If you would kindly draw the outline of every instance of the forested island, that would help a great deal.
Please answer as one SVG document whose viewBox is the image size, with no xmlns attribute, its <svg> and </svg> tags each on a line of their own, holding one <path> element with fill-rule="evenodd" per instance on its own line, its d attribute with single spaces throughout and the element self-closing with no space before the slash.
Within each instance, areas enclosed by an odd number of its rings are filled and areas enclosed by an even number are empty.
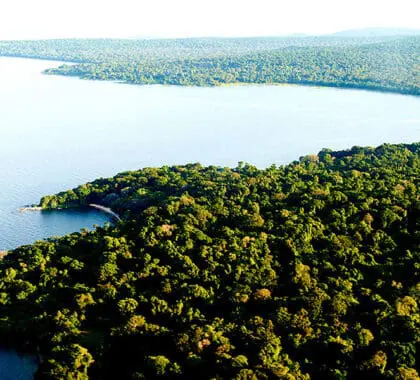
<svg viewBox="0 0 420 380">
<path fill-rule="evenodd" d="M 420 36 L 408 36 L 352 37 L 337 36 L 315 37 L 227 38 L 206 38 L 139 40 L 133 39 L 63 40 L 28 41 L 0 41 L 0 56 L 35 58 L 64 61 L 74 63 L 46 70 L 47 74 L 74 76 L 86 79 L 119 81 L 136 84 L 158 84 L 192 86 L 214 86 L 232 84 L 280 84 L 284 83 L 374 90 L 420 95 Z"/>
<path fill-rule="evenodd" d="M 418 379 L 420 332 L 420 143 L 395 145 L 385 144 L 376 148 L 355 147 L 345 151 L 322 150 L 319 154 L 305 156 L 288 165 L 261 169 L 240 162 L 235 169 L 195 164 L 149 168 L 121 173 L 112 178 L 97 180 L 58 194 L 44 197 L 39 203 L 43 209 L 84 207 L 91 203 L 113 208 L 123 219 L 91 231 L 87 230 L 21 247 L 9 252 L 0 262 L 0 343 L 39 353 L 41 361 L 36 377 L 40 379 L 142 379 L 165 378 L 220 379 Z"/>
</svg>

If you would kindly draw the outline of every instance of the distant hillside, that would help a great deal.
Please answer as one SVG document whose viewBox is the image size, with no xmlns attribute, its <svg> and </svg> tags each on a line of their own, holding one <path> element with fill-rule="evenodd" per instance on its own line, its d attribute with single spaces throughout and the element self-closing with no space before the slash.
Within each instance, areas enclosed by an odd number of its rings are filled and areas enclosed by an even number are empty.
<svg viewBox="0 0 420 380">
<path fill-rule="evenodd" d="M 155 84 L 199 86 L 214 86 L 228 84 L 263 84 L 286 83 L 347 88 L 358 88 L 415 95 L 420 95 L 419 70 L 420 35 L 401 37 L 349 37 L 329 36 L 307 37 L 234 38 L 228 39 L 212 38 L 137 40 L 56 40 L 34 41 L 0 41 L 0 56 L 7 56 L 48 59 L 78 63 L 74 65 L 63 65 L 57 68 L 46 70 L 47 74 L 74 76 L 85 79 L 117 81 L 136 84 Z"/>
<path fill-rule="evenodd" d="M 352 37 L 377 37 L 400 36 L 407 36 L 420 35 L 420 29 L 393 28 L 365 28 L 361 29 L 354 29 L 337 32 L 332 34 L 333 36 Z"/>
</svg>

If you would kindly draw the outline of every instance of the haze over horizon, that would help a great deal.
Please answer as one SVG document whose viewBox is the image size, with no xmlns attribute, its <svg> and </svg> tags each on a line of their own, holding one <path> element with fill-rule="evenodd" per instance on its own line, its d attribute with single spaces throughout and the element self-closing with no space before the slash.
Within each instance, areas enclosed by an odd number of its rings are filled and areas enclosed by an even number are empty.
<svg viewBox="0 0 420 380">
<path fill-rule="evenodd" d="M 257 4 L 249 0 L 213 1 L 206 6 L 190 0 L 180 0 L 176 2 L 165 0 L 156 1 L 152 3 L 143 3 L 133 0 L 122 0 L 117 4 L 108 0 L 91 0 L 87 2 L 80 0 L 73 0 L 67 7 L 64 2 L 58 6 L 55 0 L 40 0 L 36 2 L 25 0 L 5 0 L 0 6 L 0 40 L 62 38 L 132 38 L 137 36 L 144 37 L 229 37 L 252 36 L 272 36 L 292 34 L 326 34 L 351 29 L 382 27 L 418 29 L 420 25 L 418 17 L 420 6 L 417 0 L 400 0 L 397 5 L 376 0 L 355 0 L 346 7 L 332 0 L 304 1 L 284 4 L 274 0 L 262 0 Z"/>
</svg>

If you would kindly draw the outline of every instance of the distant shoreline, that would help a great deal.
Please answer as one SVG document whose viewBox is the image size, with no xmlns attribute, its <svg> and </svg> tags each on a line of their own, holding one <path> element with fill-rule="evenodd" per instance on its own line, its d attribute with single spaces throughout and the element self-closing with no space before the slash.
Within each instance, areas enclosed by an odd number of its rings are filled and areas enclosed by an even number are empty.
<svg viewBox="0 0 420 380">
<path fill-rule="evenodd" d="M 81 64 L 83 63 L 94 64 L 97 62 L 92 62 L 76 60 L 65 60 L 57 58 L 51 57 L 31 56 L 27 56 L 12 54 L 0 54 L 0 58 L 14 58 L 19 59 L 36 60 L 45 61 L 56 62 L 64 64 Z"/>
<path fill-rule="evenodd" d="M 76 78 L 80 80 L 85 80 L 101 82 L 109 82 L 128 85 L 145 86 L 161 86 L 180 87 L 203 88 L 251 86 L 297 86 L 310 87 L 329 88 L 345 90 L 354 90 L 403 95 L 406 96 L 420 97 L 420 94 L 407 91 L 401 91 L 397 89 L 382 87 L 359 86 L 354 84 L 335 84 L 315 82 L 276 82 L 244 82 L 218 83 L 214 85 L 190 85 L 162 83 L 138 83 L 121 80 L 115 80 L 87 78 L 77 75 L 68 75 L 60 73 L 48 72 L 45 71 L 57 69 L 57 67 L 50 68 L 47 68 L 39 74 L 61 77 Z M 51 57 L 31 56 L 24 56 L 8 54 L 0 54 L 0 58 L 11 58 L 33 60 L 47 61 L 60 63 L 64 65 L 91 64 L 98 64 L 98 62 L 94 62 L 77 60 L 68 60 Z"/>
</svg>

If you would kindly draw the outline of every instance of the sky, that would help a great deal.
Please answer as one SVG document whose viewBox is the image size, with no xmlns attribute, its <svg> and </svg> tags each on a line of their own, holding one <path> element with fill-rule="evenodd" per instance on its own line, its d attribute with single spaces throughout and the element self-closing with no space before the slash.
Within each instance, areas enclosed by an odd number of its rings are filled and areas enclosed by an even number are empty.
<svg viewBox="0 0 420 380">
<path fill-rule="evenodd" d="M 349 1 L 327 0 L 211 0 L 204 1 L 190 0 L 63 0 L 0 0 L 0 39 L 86 38 L 117 37 L 167 37 L 238 36 L 273 36 L 298 33 L 313 34 L 322 34 L 355 28 L 376 27 L 420 28 L 420 0 L 353 0 Z"/>
</svg>

